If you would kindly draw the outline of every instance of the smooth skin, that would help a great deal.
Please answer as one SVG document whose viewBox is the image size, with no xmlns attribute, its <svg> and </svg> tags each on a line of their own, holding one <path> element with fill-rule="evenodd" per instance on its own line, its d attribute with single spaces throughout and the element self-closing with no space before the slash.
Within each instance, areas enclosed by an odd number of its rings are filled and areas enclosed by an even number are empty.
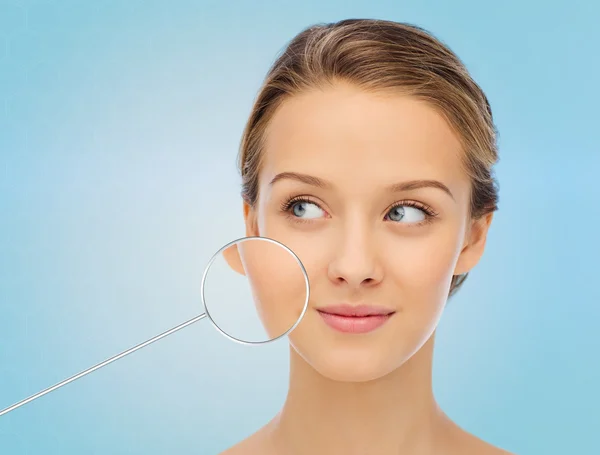
<svg viewBox="0 0 600 455">
<path fill-rule="evenodd" d="M 278 244 L 264 240 L 253 239 L 234 244 L 224 250 L 223 255 L 231 269 L 247 277 L 251 288 L 255 306 L 265 332 L 264 340 L 272 340 L 284 335 L 296 324 L 301 317 L 306 301 L 306 280 L 301 268 L 292 254 Z M 285 301 L 285 305 L 280 304 Z"/>
<path fill-rule="evenodd" d="M 257 432 L 222 455 L 266 455 L 373 455 L 497 455 L 509 453 L 490 445 L 459 427 L 439 408 L 432 391 L 432 365 L 435 331 L 445 306 L 452 276 L 470 271 L 482 257 L 492 214 L 476 221 L 469 218 L 470 181 L 462 166 L 463 151 L 458 137 L 441 115 L 427 103 L 399 93 L 370 93 L 342 82 L 330 87 L 303 92 L 284 101 L 269 123 L 260 175 L 259 200 L 255 207 L 244 206 L 246 235 L 270 237 L 290 247 L 302 261 L 308 273 L 311 289 L 309 308 L 299 326 L 290 334 L 290 373 L 289 392 L 281 412 Z M 396 312 L 381 328 L 365 334 L 348 334 L 335 331 L 324 323 L 316 308 L 340 303 L 381 305 Z M 437 182 L 432 186 L 401 188 L 405 183 L 417 181 Z M 304 199 L 285 206 L 290 197 Z"/>
</svg>

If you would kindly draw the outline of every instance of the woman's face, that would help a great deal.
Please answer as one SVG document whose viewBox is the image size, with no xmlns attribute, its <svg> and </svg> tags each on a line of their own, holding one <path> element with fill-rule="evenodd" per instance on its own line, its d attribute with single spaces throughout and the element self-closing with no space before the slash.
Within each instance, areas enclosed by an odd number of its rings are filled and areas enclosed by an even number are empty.
<svg viewBox="0 0 600 455">
<path fill-rule="evenodd" d="M 301 356 L 321 374 L 336 380 L 363 381 L 383 376 L 402 365 L 429 339 L 438 323 L 447 298 L 453 274 L 464 273 L 476 263 L 484 247 L 480 240 L 477 248 L 469 248 L 470 221 L 468 215 L 470 182 L 461 164 L 462 149 L 457 137 L 439 113 L 424 102 L 402 95 L 374 95 L 351 86 L 341 84 L 323 91 L 315 90 L 288 98 L 275 113 L 266 132 L 264 154 L 259 177 L 259 200 L 254 208 L 245 207 L 247 234 L 272 238 L 286 245 L 300 258 L 309 276 L 311 294 L 308 310 L 300 324 L 289 336 L 292 345 Z M 359 307 L 367 312 L 360 318 L 353 312 Z"/>
</svg>

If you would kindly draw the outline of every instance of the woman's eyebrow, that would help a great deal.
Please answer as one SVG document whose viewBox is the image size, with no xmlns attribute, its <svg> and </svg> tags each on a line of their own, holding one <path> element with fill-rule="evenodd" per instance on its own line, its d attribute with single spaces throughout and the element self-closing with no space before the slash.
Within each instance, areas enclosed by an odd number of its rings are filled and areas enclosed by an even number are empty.
<svg viewBox="0 0 600 455">
<path fill-rule="evenodd" d="M 272 185 L 281 180 L 288 179 L 294 180 L 303 183 L 325 189 L 332 187 L 332 184 L 322 179 L 310 175 L 293 172 L 283 172 L 278 174 L 271 180 L 270 185 Z"/>
<path fill-rule="evenodd" d="M 436 180 L 413 180 L 393 184 L 386 187 L 386 190 L 392 192 L 402 192 L 414 190 L 422 188 L 436 188 L 441 190 L 447 194 L 453 199 L 455 199 L 449 188 L 441 182 Z M 287 179 L 293 180 L 313 186 L 325 189 L 332 188 L 333 185 L 329 182 L 320 178 L 306 174 L 291 172 L 283 172 L 278 174 L 271 180 L 270 185 L 274 185 L 276 182 Z"/>
<path fill-rule="evenodd" d="M 413 180 L 389 185 L 386 189 L 392 192 L 400 192 L 413 190 L 423 188 L 436 188 L 441 190 L 450 196 L 453 200 L 455 199 L 452 193 L 448 187 L 440 181 L 434 180 Z"/>
</svg>

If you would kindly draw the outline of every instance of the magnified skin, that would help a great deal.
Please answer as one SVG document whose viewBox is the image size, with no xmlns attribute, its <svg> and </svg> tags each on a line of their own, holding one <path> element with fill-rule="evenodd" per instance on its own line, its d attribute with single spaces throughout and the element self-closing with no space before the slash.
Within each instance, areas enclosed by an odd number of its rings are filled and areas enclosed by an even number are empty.
<svg viewBox="0 0 600 455">
<path fill-rule="evenodd" d="M 306 303 L 306 279 L 298 260 L 286 249 L 277 243 L 266 240 L 250 239 L 232 245 L 223 251 L 223 255 L 232 269 L 248 278 L 258 314 L 269 339 L 275 339 L 286 333 L 299 321 Z"/>
</svg>

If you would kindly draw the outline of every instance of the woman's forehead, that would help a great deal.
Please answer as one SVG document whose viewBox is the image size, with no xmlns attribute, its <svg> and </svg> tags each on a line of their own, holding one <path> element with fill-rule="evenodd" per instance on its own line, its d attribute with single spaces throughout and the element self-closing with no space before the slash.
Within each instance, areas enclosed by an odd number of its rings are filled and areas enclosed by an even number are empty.
<svg viewBox="0 0 600 455">
<path fill-rule="evenodd" d="M 263 170 L 268 173 L 274 173 L 290 171 L 353 178 L 388 180 L 409 179 L 427 179 L 446 180 L 449 185 L 467 178 L 462 165 L 462 149 L 460 141 L 452 129 L 438 112 L 423 101 L 400 95 L 374 95 L 352 87 L 342 86 L 324 91 L 312 91 L 291 97 L 283 102 L 273 116 L 266 132 L 263 162 Z"/>
</svg>

